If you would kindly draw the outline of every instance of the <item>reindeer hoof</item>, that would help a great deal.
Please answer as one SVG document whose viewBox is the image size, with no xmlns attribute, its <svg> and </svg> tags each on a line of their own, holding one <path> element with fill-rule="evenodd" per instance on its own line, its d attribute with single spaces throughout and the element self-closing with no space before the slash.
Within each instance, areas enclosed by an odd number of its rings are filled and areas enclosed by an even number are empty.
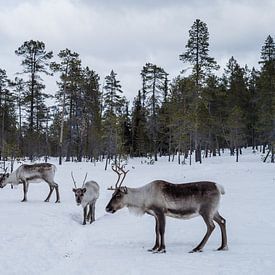
<svg viewBox="0 0 275 275">
<path fill-rule="evenodd" d="M 158 249 L 158 247 L 153 247 L 153 248 L 146 250 L 149 252 L 156 252 Z"/>
<path fill-rule="evenodd" d="M 154 253 L 158 253 L 163 254 L 161 253 L 166 253 L 166 250 L 164 249 L 159 249 L 153 252 Z"/>
<path fill-rule="evenodd" d="M 60 203 L 60 200 L 56 201 L 54 202 L 56 203 Z"/>
<path fill-rule="evenodd" d="M 28 200 L 25 199 L 21 200 L 21 202 L 28 202 L 26 201 Z"/>
<path fill-rule="evenodd" d="M 49 202 L 49 199 L 45 200 L 43 201 L 45 202 Z"/>
<path fill-rule="evenodd" d="M 228 246 L 226 244 L 226 246 L 218 248 L 217 251 L 227 251 L 228 250 Z"/>
<path fill-rule="evenodd" d="M 202 249 L 195 249 L 197 248 L 194 249 L 190 251 L 189 252 L 189 253 L 202 252 Z"/>
</svg>

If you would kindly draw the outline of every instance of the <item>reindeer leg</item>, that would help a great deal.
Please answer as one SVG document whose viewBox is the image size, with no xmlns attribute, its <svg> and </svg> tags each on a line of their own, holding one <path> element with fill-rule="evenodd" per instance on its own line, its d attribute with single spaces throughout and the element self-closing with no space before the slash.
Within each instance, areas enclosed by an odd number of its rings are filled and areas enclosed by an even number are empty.
<svg viewBox="0 0 275 275">
<path fill-rule="evenodd" d="M 48 195 L 46 199 L 43 201 L 48 202 L 49 202 L 49 200 L 54 189 L 54 186 L 53 186 L 49 183 L 48 182 L 50 190 Z"/>
<path fill-rule="evenodd" d="M 226 220 L 220 215 L 218 211 L 217 211 L 215 215 L 214 216 L 214 221 L 216 221 L 220 227 L 221 231 L 222 238 L 222 242 L 221 246 L 216 250 L 228 250 L 227 240 L 226 227 Z"/>
<path fill-rule="evenodd" d="M 91 206 L 90 204 L 91 219 L 90 223 L 91 223 L 95 221 L 95 202 L 93 202 Z"/>
<path fill-rule="evenodd" d="M 87 211 L 88 205 L 86 205 L 83 209 L 83 225 L 86 225 Z"/>
<path fill-rule="evenodd" d="M 24 197 L 22 197 L 24 198 L 20 201 L 23 202 L 27 201 L 27 195 L 29 183 L 25 180 L 22 180 L 23 186 Z"/>
<path fill-rule="evenodd" d="M 207 241 L 212 233 L 215 227 L 215 225 L 212 217 L 209 217 L 209 214 L 201 213 L 201 215 L 203 218 L 205 222 L 207 227 L 207 231 L 203 239 L 198 246 L 193 249 L 190 253 L 197 252 L 202 252 L 202 250 Z"/>
<path fill-rule="evenodd" d="M 89 202 L 88 207 L 89 205 L 88 209 L 87 218 L 87 222 L 90 222 L 91 224 L 92 220 L 92 214 L 91 209 L 92 211 L 91 205 Z"/>
<path fill-rule="evenodd" d="M 60 200 L 59 187 L 57 183 L 55 187 L 56 193 L 56 201 L 54 202 L 59 203 L 60 203 Z"/>
<path fill-rule="evenodd" d="M 90 220 L 91 214 L 90 210 L 91 210 L 90 204 L 88 202 L 87 207 L 86 218 L 86 222 L 89 222 Z"/>
<path fill-rule="evenodd" d="M 95 221 L 95 202 L 93 202 L 89 204 L 89 210 L 88 221 L 90 221 L 90 223 L 91 223 Z"/>
<path fill-rule="evenodd" d="M 159 247 L 159 239 L 160 235 L 159 230 L 159 223 L 158 216 L 156 215 L 154 215 L 156 224 L 155 225 L 155 231 L 156 237 L 155 244 L 152 249 L 148 249 L 149 252 L 152 252 L 156 251 Z"/>
<path fill-rule="evenodd" d="M 48 199 L 49 200 L 53 191 L 54 188 L 56 192 L 56 199 L 55 203 L 60 203 L 60 199 L 59 190 L 58 184 L 54 182 L 49 182 L 45 180 L 51 187 L 52 185 L 52 189 L 51 189 L 49 194 L 46 200 L 45 201 Z"/>
<path fill-rule="evenodd" d="M 166 253 L 165 246 L 164 233 L 165 235 L 165 225 L 166 221 L 164 213 L 162 211 L 158 211 L 157 216 L 158 216 L 159 226 L 160 241 L 160 245 L 158 249 L 157 250 L 158 253 Z"/>
</svg>

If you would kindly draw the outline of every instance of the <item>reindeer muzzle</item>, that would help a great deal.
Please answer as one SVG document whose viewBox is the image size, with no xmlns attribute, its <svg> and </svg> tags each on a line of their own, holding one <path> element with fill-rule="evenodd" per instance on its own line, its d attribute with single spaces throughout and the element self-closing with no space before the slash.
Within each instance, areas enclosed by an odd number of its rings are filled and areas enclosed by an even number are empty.
<svg viewBox="0 0 275 275">
<path fill-rule="evenodd" d="M 105 207 L 106 212 L 111 213 L 112 213 L 112 214 L 116 212 L 116 210 L 112 208 L 107 206 L 106 209 Z"/>
</svg>

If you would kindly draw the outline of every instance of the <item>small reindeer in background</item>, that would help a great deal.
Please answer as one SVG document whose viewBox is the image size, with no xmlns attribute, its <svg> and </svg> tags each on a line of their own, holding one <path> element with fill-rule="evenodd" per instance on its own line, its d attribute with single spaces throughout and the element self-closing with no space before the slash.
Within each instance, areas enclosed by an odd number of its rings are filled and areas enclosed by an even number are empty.
<svg viewBox="0 0 275 275">
<path fill-rule="evenodd" d="M 31 182 L 38 182 L 42 181 L 46 182 L 49 186 L 50 190 L 45 202 L 48 202 L 51 196 L 54 189 L 56 193 L 56 203 L 60 203 L 60 198 L 58 184 L 54 180 L 56 170 L 56 166 L 52 164 L 46 163 L 38 163 L 36 164 L 23 164 L 16 169 L 16 170 L 11 173 L 7 173 L 7 168 L 4 172 L 0 174 L 0 188 L 4 188 L 8 183 L 12 186 L 16 185 L 23 184 L 23 188 L 24 196 L 22 202 L 27 201 L 27 194 L 30 181 Z"/>
<path fill-rule="evenodd" d="M 81 188 L 77 188 L 76 182 L 73 176 L 73 175 L 72 171 L 71 174 L 75 188 L 71 189 L 75 193 L 75 197 L 77 205 L 82 205 L 83 209 L 83 225 L 86 225 L 86 221 L 91 223 L 96 220 L 95 219 L 95 203 L 99 196 L 99 185 L 94 181 L 88 181 L 85 183 L 87 176 L 87 172 L 86 174 Z"/>
</svg>

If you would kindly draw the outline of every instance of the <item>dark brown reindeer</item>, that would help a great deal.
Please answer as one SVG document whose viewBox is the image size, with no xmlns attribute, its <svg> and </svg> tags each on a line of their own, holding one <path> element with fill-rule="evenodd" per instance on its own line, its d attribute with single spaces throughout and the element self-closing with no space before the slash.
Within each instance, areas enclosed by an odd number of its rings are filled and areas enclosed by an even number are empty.
<svg viewBox="0 0 275 275">
<path fill-rule="evenodd" d="M 217 183 L 206 181 L 177 184 L 170 183 L 162 180 L 156 180 L 145 185 L 139 188 L 130 188 L 125 186 L 121 186 L 127 172 L 123 171 L 123 167 L 116 166 L 112 169 L 118 174 L 118 179 L 115 187 L 107 188 L 114 191 L 111 199 L 106 207 L 106 211 L 110 213 L 114 213 L 125 206 L 132 210 L 138 214 L 142 214 L 146 213 L 155 217 L 156 224 L 155 227 L 156 238 L 154 247 L 148 251 L 160 253 L 166 252 L 164 239 L 166 216 L 175 218 L 188 219 L 201 215 L 207 227 L 206 233 L 202 240 L 191 252 L 201 252 L 204 246 L 209 238 L 215 227 L 214 220 L 220 227 L 222 240 L 221 245 L 217 250 L 227 250 L 226 220 L 219 214 L 218 209 L 221 194 L 225 193 L 223 187 Z M 120 177 L 123 173 L 123 177 L 119 184 Z"/>
<path fill-rule="evenodd" d="M 54 188 L 56 192 L 56 203 L 60 201 L 60 197 L 59 193 L 58 184 L 54 181 L 54 177 L 56 169 L 55 165 L 47 163 L 39 163 L 30 165 L 24 164 L 20 166 L 13 172 L 11 174 L 7 173 L 0 174 L 0 188 L 4 187 L 8 184 L 14 185 L 23 184 L 24 198 L 23 196 L 22 202 L 27 201 L 27 194 L 30 181 L 31 182 L 36 182 L 45 181 L 49 185 L 50 191 L 44 202 L 48 202 L 51 196 Z"/>
</svg>

